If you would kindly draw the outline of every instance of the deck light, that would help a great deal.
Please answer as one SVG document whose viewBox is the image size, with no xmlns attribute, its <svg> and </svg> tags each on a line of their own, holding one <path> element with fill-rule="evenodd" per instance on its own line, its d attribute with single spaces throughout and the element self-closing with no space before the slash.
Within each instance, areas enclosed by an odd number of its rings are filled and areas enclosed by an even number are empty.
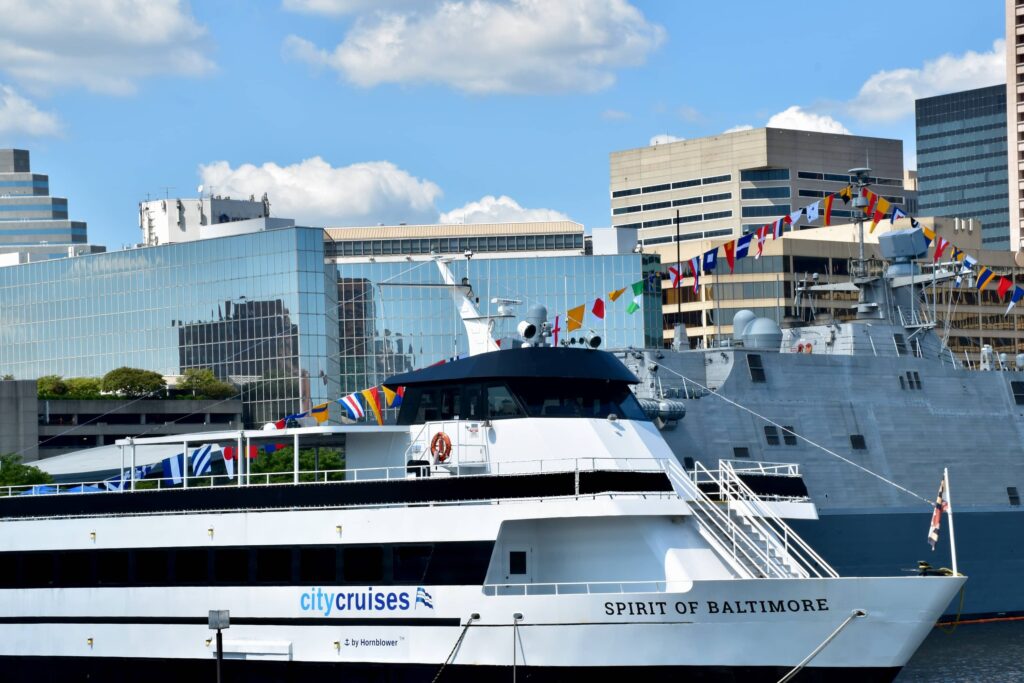
<svg viewBox="0 0 1024 683">
<path fill-rule="evenodd" d="M 211 526 L 208 529 L 208 536 L 212 539 L 214 536 L 214 528 L 215 527 Z"/>
</svg>

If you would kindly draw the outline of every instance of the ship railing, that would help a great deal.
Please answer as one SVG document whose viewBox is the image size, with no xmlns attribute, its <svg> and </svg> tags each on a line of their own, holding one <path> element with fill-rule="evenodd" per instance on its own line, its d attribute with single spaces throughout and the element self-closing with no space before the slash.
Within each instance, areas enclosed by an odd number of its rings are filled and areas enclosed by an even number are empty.
<svg viewBox="0 0 1024 683">
<path fill-rule="evenodd" d="M 663 472 L 661 462 L 651 457 L 637 458 L 583 457 L 579 458 L 540 459 L 490 463 L 485 472 L 480 467 L 459 465 L 424 465 L 413 463 L 384 467 L 299 470 L 297 478 L 293 471 L 279 472 L 244 472 L 240 475 L 216 474 L 189 475 L 187 489 L 181 480 L 177 483 L 170 477 L 152 477 L 134 480 L 135 491 L 179 491 L 194 488 L 264 485 L 285 485 L 410 479 L 422 476 L 451 477 L 538 474 L 565 472 L 575 472 L 575 492 L 579 494 L 579 473 L 589 471 Z M 0 497 L 26 495 L 42 496 L 59 495 L 90 495 L 106 493 L 132 493 L 129 470 L 124 473 L 123 488 L 115 477 L 106 481 L 94 479 L 75 482 L 0 487 Z"/>
<path fill-rule="evenodd" d="M 773 541 L 781 545 L 781 549 L 797 566 L 801 572 L 814 577 L 838 577 L 838 573 L 815 551 L 759 496 L 742 480 L 729 461 L 721 461 L 719 470 L 722 475 L 720 482 L 720 494 L 732 506 L 744 509 L 749 513 L 745 520 L 767 541 Z"/>
<path fill-rule="evenodd" d="M 618 581 L 568 582 L 546 583 L 542 582 L 532 583 L 484 584 L 483 593 L 487 596 L 567 595 L 619 594 L 632 593 L 659 593 L 668 592 L 674 584 L 679 584 L 681 593 L 693 583 L 689 581 L 667 582 L 663 580 L 648 580 L 638 581 L 626 580 Z"/>
<path fill-rule="evenodd" d="M 772 549 L 769 543 L 759 543 L 731 515 L 701 490 L 674 458 L 663 460 L 666 473 L 678 495 L 688 503 L 704 537 L 741 578 L 793 578 L 793 572 Z M 711 473 L 698 462 L 695 467 L 702 470 L 710 477 Z"/>
</svg>

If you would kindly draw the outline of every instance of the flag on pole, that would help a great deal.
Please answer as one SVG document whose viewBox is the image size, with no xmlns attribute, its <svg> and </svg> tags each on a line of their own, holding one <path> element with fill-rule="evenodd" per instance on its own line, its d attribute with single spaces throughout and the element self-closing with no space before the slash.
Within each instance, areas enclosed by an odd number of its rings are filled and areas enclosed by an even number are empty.
<svg viewBox="0 0 1024 683">
<path fill-rule="evenodd" d="M 908 216 L 902 209 L 897 206 L 894 206 L 891 213 L 890 218 L 890 223 L 894 225 L 894 221 Z"/>
<path fill-rule="evenodd" d="M 794 211 L 789 214 L 789 223 L 795 228 L 803 214 L 803 208 Z"/>
<path fill-rule="evenodd" d="M 696 293 L 699 291 L 699 282 L 701 262 L 701 257 L 695 255 L 689 262 L 690 271 L 694 279 L 693 288 L 693 292 Z"/>
<path fill-rule="evenodd" d="M 559 343 L 559 333 L 561 332 L 560 321 L 560 315 L 556 315 L 554 325 L 552 329 L 553 340 L 553 344 L 556 348 Z M 619 290 L 619 294 L 620 293 L 625 290 Z"/>
<path fill-rule="evenodd" d="M 819 208 L 820 200 L 814 202 L 806 207 L 805 212 L 806 210 L 807 219 L 808 223 L 812 223 L 818 219 L 819 215 Z"/>
<path fill-rule="evenodd" d="M 717 246 L 704 253 L 703 258 L 703 270 L 705 273 L 712 272 L 716 269 L 718 252 L 718 248 Z"/>
<path fill-rule="evenodd" d="M 225 466 L 225 470 L 229 479 L 234 479 L 234 464 L 236 447 L 227 446 L 222 449 L 222 458 Z"/>
<path fill-rule="evenodd" d="M 880 220 L 886 216 L 891 205 L 890 202 L 883 197 L 876 195 L 875 209 L 871 216 L 872 223 L 871 224 L 870 233 L 874 230 Z"/>
<path fill-rule="evenodd" d="M 824 224 L 826 227 L 831 225 L 831 218 L 832 208 L 835 196 L 834 194 L 830 194 L 824 198 Z"/>
<path fill-rule="evenodd" d="M 1018 286 L 1015 286 L 1011 298 L 1010 302 L 1008 306 L 1004 315 L 1008 315 L 1017 302 L 1024 298 L 1024 289 Z"/>
<path fill-rule="evenodd" d="M 948 510 L 948 505 L 944 499 L 945 489 L 945 480 L 943 479 L 940 483 L 939 489 L 932 515 L 928 535 L 928 540 L 933 552 L 938 541 L 938 536 L 941 524 L 941 515 Z"/>
<path fill-rule="evenodd" d="M 363 418 L 365 414 L 357 394 L 354 393 L 337 400 L 340 405 L 345 408 L 349 418 L 356 420 Z"/>
<path fill-rule="evenodd" d="M 995 274 L 991 270 L 983 266 L 979 273 L 976 287 L 980 293 L 982 291 L 993 281 Z"/>
<path fill-rule="evenodd" d="M 934 241 L 937 235 L 932 229 L 927 226 L 921 226 L 915 219 L 911 218 L 912 227 L 916 228 L 920 226 L 922 233 L 926 239 L 929 246 L 933 240 Z"/>
<path fill-rule="evenodd" d="M 321 424 L 328 420 L 329 414 L 328 406 L 330 405 L 326 402 L 313 407 L 310 412 L 311 416 L 316 420 L 317 424 Z"/>
<path fill-rule="evenodd" d="M 184 453 L 179 453 L 162 461 L 162 468 L 163 478 L 170 479 L 174 485 L 183 484 L 184 458 Z"/>
<path fill-rule="evenodd" d="M 735 259 L 736 241 L 732 240 L 724 244 L 723 248 L 725 252 L 726 260 L 730 270 L 730 274 L 734 272 Z"/>
<path fill-rule="evenodd" d="M 933 262 L 938 262 L 942 256 L 945 250 L 951 243 L 947 240 L 946 240 L 940 236 L 936 236 L 935 245 L 934 257 Z"/>
<path fill-rule="evenodd" d="M 631 285 L 633 295 L 633 299 L 625 311 L 629 314 L 634 313 L 641 308 L 644 284 L 642 280 Z"/>
<path fill-rule="evenodd" d="M 378 425 L 383 425 L 383 420 L 381 411 L 380 398 L 379 392 L 377 387 L 372 387 L 372 388 L 364 390 L 361 393 L 367 405 L 368 405 L 374 416 Z"/>
<path fill-rule="evenodd" d="M 580 305 L 567 310 L 567 331 L 571 332 L 582 327 L 585 314 L 585 305 Z"/>
<path fill-rule="evenodd" d="M 381 388 L 385 398 L 385 405 L 389 408 L 397 408 L 401 406 L 404 395 L 404 386 L 401 386 L 394 390 L 382 385 Z"/>
<path fill-rule="evenodd" d="M 668 270 L 672 280 L 672 288 L 677 288 L 680 286 L 683 275 L 683 268 L 681 264 L 678 263 L 673 266 L 670 266 Z"/>
<path fill-rule="evenodd" d="M 623 288 L 609 292 L 608 297 L 610 301 L 614 302 L 625 292 L 626 288 Z"/>
<path fill-rule="evenodd" d="M 783 226 L 785 220 L 780 218 L 772 224 L 772 234 L 773 240 L 782 238 L 784 229 Z"/>
<path fill-rule="evenodd" d="M 605 307 L 603 299 L 597 298 L 594 302 L 591 311 L 594 316 L 599 319 L 604 319 L 605 315 Z"/>
<path fill-rule="evenodd" d="M 998 295 L 1002 299 L 1005 295 L 1013 286 L 1012 281 L 1005 277 L 1000 277 L 999 283 L 997 291 Z"/>
<path fill-rule="evenodd" d="M 757 239 L 757 250 L 755 256 L 755 260 L 761 257 L 763 250 L 763 246 L 771 229 L 771 226 L 765 225 L 758 229 L 756 233 Z"/>
<path fill-rule="evenodd" d="M 200 448 L 195 449 L 191 457 L 192 464 L 193 476 L 200 476 L 210 473 L 212 466 L 212 445 L 208 444 Z"/>
</svg>

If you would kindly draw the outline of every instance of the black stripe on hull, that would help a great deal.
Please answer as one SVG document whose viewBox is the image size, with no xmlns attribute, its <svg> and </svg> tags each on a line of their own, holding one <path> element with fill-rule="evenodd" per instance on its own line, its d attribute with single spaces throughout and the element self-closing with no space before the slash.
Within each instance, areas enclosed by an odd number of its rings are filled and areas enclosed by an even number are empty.
<svg viewBox="0 0 1024 683">
<path fill-rule="evenodd" d="M 558 472 L 554 473 L 498 476 L 429 477 L 403 480 L 358 481 L 331 483 L 258 486 L 225 486 L 176 490 L 34 496 L 16 496 L 0 499 L 0 518 L 60 516 L 93 516 L 215 510 L 293 509 L 297 508 L 378 505 L 570 496 L 576 494 L 576 472 Z M 665 492 L 673 490 L 669 481 L 663 472 L 580 471 L 578 494 L 589 495 L 610 492 Z"/>
<path fill-rule="evenodd" d="M 384 627 L 407 626 L 458 627 L 463 623 L 457 618 L 424 617 L 392 618 L 381 617 L 349 618 L 311 617 L 282 618 L 278 617 L 231 617 L 231 625 L 286 626 L 377 626 Z M 139 625 L 205 625 L 209 623 L 207 617 L 137 617 L 65 616 L 41 616 L 35 617 L 16 616 L 12 617 L 0 617 L 0 625 L 19 624 L 92 624 Z"/>
<path fill-rule="evenodd" d="M 98 683 L 138 680 L 153 683 L 180 683 L 184 680 L 215 680 L 215 660 L 207 660 L 147 659 L 70 657 L 0 657 L 0 667 L 5 683 Z M 438 673 L 441 665 L 295 662 L 225 659 L 222 670 L 224 683 L 312 683 L 317 681 L 355 683 L 430 683 Z M 515 672 L 516 681 L 535 683 L 577 683 L 581 681 L 633 680 L 648 683 L 775 683 L 790 670 L 786 667 L 731 667 L 727 666 L 545 667 L 518 666 Z M 892 683 L 900 668 L 818 668 L 808 667 L 792 680 L 796 683 Z M 510 666 L 476 666 L 448 665 L 438 679 L 439 683 L 471 683 L 512 681 L 514 672 Z"/>
</svg>

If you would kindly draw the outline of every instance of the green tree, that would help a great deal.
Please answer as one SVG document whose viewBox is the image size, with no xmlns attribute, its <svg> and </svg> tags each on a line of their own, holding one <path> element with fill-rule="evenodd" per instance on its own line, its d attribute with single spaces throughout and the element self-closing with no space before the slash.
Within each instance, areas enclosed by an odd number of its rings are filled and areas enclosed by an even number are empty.
<svg viewBox="0 0 1024 683">
<path fill-rule="evenodd" d="M 2 454 L 0 458 L 0 486 L 15 486 L 34 485 L 52 483 L 53 479 L 49 474 L 32 465 L 26 465 L 21 462 L 21 457 L 14 454 Z"/>
<path fill-rule="evenodd" d="M 65 379 L 66 393 L 62 398 L 81 400 L 103 399 L 101 381 L 99 378 L 84 377 Z"/>
<path fill-rule="evenodd" d="M 179 397 L 183 398 L 208 399 L 224 399 L 233 397 L 239 393 L 232 384 L 219 380 L 209 368 L 189 368 L 183 371 L 182 379 L 177 383 L 176 388 L 186 394 Z"/>
<path fill-rule="evenodd" d="M 121 367 L 106 373 L 102 379 L 101 386 L 103 391 L 116 394 L 121 397 L 138 398 L 149 396 L 154 396 L 162 392 L 166 386 L 164 379 L 159 373 L 135 368 Z"/>
<path fill-rule="evenodd" d="M 41 399 L 65 399 L 68 388 L 66 382 L 58 375 L 45 375 L 37 379 L 37 396 Z"/>
<path fill-rule="evenodd" d="M 270 483 L 291 482 L 294 465 L 292 447 L 288 446 L 268 455 L 262 450 L 256 460 L 250 460 L 250 471 L 252 475 L 271 473 Z M 321 448 L 319 454 L 317 472 L 345 469 L 345 462 L 343 452 L 339 450 Z M 299 470 L 305 473 L 300 475 L 300 481 L 306 482 L 316 480 L 323 481 L 324 475 L 317 476 L 313 473 L 316 462 L 315 449 L 299 449 Z M 345 479 L 342 472 L 332 472 L 326 476 L 331 481 L 339 481 Z M 263 483 L 264 477 L 254 477 L 253 482 Z"/>
</svg>

